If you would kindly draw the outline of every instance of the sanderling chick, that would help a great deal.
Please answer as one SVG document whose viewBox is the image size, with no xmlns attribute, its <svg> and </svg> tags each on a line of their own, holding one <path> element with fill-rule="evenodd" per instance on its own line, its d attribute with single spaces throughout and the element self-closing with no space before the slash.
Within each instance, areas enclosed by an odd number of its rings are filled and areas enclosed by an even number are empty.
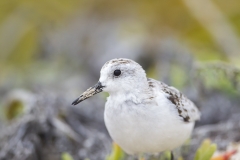
<svg viewBox="0 0 240 160">
<path fill-rule="evenodd" d="M 200 119 L 200 113 L 196 106 L 180 92 L 175 88 L 153 79 L 146 77 L 146 73 L 140 65 L 134 61 L 129 59 L 120 58 L 118 59 L 113 59 L 105 63 L 100 72 L 100 78 L 97 84 L 87 90 L 71 104 L 75 105 L 96 94 L 103 91 L 109 93 L 109 96 L 105 105 L 104 118 L 107 129 L 111 137 L 127 154 L 138 155 L 146 153 L 155 154 L 164 151 L 170 151 L 182 145 L 190 136 L 196 120 Z M 172 158 L 173 160 L 173 155 L 171 151 Z"/>
</svg>

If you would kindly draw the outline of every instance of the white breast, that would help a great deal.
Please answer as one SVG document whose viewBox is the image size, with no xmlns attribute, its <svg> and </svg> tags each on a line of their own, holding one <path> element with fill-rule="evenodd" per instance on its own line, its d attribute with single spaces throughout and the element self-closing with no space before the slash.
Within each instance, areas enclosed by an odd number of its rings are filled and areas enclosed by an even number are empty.
<svg viewBox="0 0 240 160">
<path fill-rule="evenodd" d="M 119 103 L 115 100 L 110 97 L 106 103 L 104 117 L 106 126 L 112 139 L 126 152 L 130 154 L 147 153 L 156 153 L 161 152 L 167 150 L 171 150 L 183 144 L 189 137 L 194 126 L 194 122 L 184 122 L 178 114 L 175 106 L 168 101 L 164 99 L 154 100 L 159 103 L 152 103 L 137 105 L 130 101 Z"/>
</svg>

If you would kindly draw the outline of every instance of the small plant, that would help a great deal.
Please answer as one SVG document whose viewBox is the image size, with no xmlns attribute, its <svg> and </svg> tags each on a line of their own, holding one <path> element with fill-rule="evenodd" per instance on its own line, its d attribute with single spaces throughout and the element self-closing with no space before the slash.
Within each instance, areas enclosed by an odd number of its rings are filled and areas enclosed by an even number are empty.
<svg viewBox="0 0 240 160">
<path fill-rule="evenodd" d="M 62 160 L 75 160 L 73 158 L 69 153 L 65 152 L 63 154 L 62 152 L 61 159 Z"/>
<path fill-rule="evenodd" d="M 115 143 L 113 143 L 112 150 L 111 154 L 108 156 L 107 156 L 106 160 L 123 160 L 124 157 L 124 153 L 122 149 Z"/>
<path fill-rule="evenodd" d="M 198 149 L 195 156 L 194 160 L 210 160 L 217 148 L 216 144 L 212 144 L 210 140 L 208 139 L 207 139 L 203 141 L 201 145 Z"/>
</svg>

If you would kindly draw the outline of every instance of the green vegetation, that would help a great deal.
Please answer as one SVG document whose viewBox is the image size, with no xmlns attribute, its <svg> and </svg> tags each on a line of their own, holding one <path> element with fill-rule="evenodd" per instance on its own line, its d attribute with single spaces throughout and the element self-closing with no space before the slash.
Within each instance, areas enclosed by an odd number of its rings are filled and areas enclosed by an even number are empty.
<svg viewBox="0 0 240 160">
<path fill-rule="evenodd" d="M 69 153 L 65 152 L 63 154 L 62 152 L 61 159 L 62 160 L 75 160 L 73 158 Z"/>
<path fill-rule="evenodd" d="M 207 139 L 203 141 L 201 145 L 196 152 L 194 160 L 211 160 L 212 157 L 217 148 L 216 144 L 210 143 L 212 142 L 208 139 Z M 108 156 L 107 156 L 106 160 L 123 160 L 124 156 L 124 152 L 123 151 L 118 145 L 114 143 L 112 149 L 112 153 Z M 151 160 L 164 160 L 168 159 L 169 160 L 171 159 L 170 152 L 165 152 L 160 156 L 162 157 L 155 159 L 157 158 L 148 159 Z M 178 160 L 185 160 L 181 157 L 179 157 Z"/>
<path fill-rule="evenodd" d="M 112 151 L 110 155 L 106 157 L 106 160 L 123 160 L 124 156 L 124 152 L 123 151 L 117 144 L 113 143 Z"/>
<path fill-rule="evenodd" d="M 11 120 L 17 117 L 24 112 L 24 105 L 22 101 L 18 100 L 14 100 L 12 101 L 6 106 L 5 107 L 5 111 L 7 120 Z"/>
<path fill-rule="evenodd" d="M 195 156 L 194 160 L 210 160 L 212 157 L 217 148 L 216 144 L 212 144 L 210 140 L 204 140 L 200 147 L 198 149 Z"/>
<path fill-rule="evenodd" d="M 218 90 L 223 91 L 227 94 L 232 95 L 239 95 L 240 87 L 240 69 L 232 65 L 226 63 L 218 62 L 211 62 L 213 63 L 209 63 L 199 64 L 199 65 L 197 70 L 199 75 L 196 77 L 199 77 L 203 82 L 206 88 L 210 89 L 211 88 L 217 89 Z"/>
</svg>

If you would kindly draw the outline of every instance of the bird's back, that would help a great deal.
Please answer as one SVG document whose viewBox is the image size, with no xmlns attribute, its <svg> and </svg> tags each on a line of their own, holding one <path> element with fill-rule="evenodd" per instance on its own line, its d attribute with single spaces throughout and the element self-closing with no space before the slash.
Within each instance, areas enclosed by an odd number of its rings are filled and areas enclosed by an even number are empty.
<svg viewBox="0 0 240 160">
<path fill-rule="evenodd" d="M 182 117 L 183 121 L 188 122 L 193 122 L 200 119 L 200 113 L 198 109 L 192 101 L 190 100 L 183 94 L 178 90 L 177 89 L 162 82 L 149 78 L 148 79 L 149 87 L 150 87 L 156 95 L 161 94 L 173 104 L 176 108 L 180 117 Z"/>
</svg>

